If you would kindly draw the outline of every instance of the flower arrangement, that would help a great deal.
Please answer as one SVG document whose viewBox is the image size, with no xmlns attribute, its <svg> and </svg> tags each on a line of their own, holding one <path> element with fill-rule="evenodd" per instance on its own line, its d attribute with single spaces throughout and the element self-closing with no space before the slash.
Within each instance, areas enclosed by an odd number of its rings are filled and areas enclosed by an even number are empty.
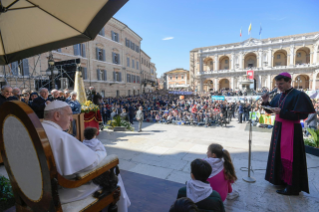
<svg viewBox="0 0 319 212">
<path fill-rule="evenodd" d="M 94 112 L 98 111 L 99 110 L 99 106 L 98 106 L 94 104 L 90 101 L 86 101 L 81 107 L 81 112 L 84 113 L 88 113 L 93 111 Z"/>
</svg>

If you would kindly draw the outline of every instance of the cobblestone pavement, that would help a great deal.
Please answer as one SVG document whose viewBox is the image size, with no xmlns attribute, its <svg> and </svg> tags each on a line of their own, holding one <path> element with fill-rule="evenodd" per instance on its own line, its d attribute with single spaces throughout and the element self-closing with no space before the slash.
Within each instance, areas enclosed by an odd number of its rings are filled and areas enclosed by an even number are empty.
<svg viewBox="0 0 319 212">
<path fill-rule="evenodd" d="M 265 181 L 264 178 L 266 165 L 271 134 L 271 130 L 263 130 L 253 131 L 252 160 L 252 165 L 254 172 L 250 175 L 256 179 L 256 183 L 246 183 L 241 178 L 248 175 L 247 171 L 241 171 L 240 168 L 248 166 L 248 133 L 246 124 L 238 124 L 234 120 L 228 127 L 217 127 L 209 128 L 201 127 L 143 123 L 143 132 L 114 132 L 104 131 L 100 133 L 99 138 L 106 147 L 108 154 L 117 154 L 120 159 L 120 168 L 124 170 L 180 183 L 185 183 L 190 177 L 190 162 L 196 158 L 205 158 L 208 145 L 214 142 L 222 144 L 231 154 L 238 178 L 238 181 L 232 186 L 239 191 L 240 195 L 236 200 L 225 200 L 226 210 L 232 212 L 253 211 L 251 212 L 264 211 L 272 211 L 276 212 L 285 211 L 303 211 L 308 212 L 319 211 L 319 168 L 310 168 L 319 165 L 319 158 L 311 155 L 307 154 L 308 174 L 310 194 L 302 193 L 298 196 L 285 196 L 279 195 L 274 191 L 279 188 Z M 6 175 L 4 167 L 0 165 L 0 175 Z M 137 123 L 135 127 L 137 130 Z"/>
</svg>

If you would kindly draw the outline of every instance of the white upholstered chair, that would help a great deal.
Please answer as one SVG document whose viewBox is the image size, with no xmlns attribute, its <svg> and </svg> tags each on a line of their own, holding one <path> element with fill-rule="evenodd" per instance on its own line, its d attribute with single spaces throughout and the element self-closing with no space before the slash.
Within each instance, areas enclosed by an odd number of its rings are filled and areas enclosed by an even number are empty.
<svg viewBox="0 0 319 212">
<path fill-rule="evenodd" d="M 115 205 L 119 198 L 120 192 L 119 188 L 111 188 L 109 194 L 99 199 L 91 196 L 86 199 L 66 204 L 61 204 L 59 200 L 58 191 L 58 186 L 69 188 L 75 188 L 80 186 L 95 178 L 103 173 L 113 171 L 119 162 L 117 156 L 111 155 L 105 158 L 97 168 L 90 172 L 84 173 L 75 180 L 70 180 L 65 178 L 57 173 L 54 157 L 48 139 L 39 119 L 30 107 L 24 103 L 15 101 L 5 103 L 0 107 L 0 111 L 6 111 L 0 113 L 0 149 L 4 164 L 9 176 L 16 202 L 16 211 L 62 211 L 67 212 L 90 211 L 100 211 L 110 204 L 109 211 L 118 211 Z"/>
</svg>

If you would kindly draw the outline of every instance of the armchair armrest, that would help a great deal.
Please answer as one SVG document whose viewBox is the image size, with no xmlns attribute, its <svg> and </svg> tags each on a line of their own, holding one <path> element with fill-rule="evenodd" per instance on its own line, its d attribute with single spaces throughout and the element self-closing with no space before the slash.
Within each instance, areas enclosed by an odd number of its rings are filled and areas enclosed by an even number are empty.
<svg viewBox="0 0 319 212">
<path fill-rule="evenodd" d="M 67 188 L 75 188 L 80 186 L 92 180 L 103 173 L 115 167 L 119 164 L 119 160 L 117 156 L 113 154 L 104 158 L 93 170 L 85 172 L 78 174 L 77 179 L 71 180 L 65 178 L 59 174 L 58 175 L 58 181 L 60 186 Z"/>
</svg>

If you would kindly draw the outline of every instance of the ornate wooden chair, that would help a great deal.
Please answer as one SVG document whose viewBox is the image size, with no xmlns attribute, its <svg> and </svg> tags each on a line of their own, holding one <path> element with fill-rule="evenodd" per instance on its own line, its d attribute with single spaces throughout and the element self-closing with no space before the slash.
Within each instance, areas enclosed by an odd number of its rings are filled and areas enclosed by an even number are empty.
<svg viewBox="0 0 319 212">
<path fill-rule="evenodd" d="M 114 175 L 114 169 L 118 169 L 119 160 L 116 155 L 107 156 L 99 165 L 96 169 L 78 176 L 76 180 L 70 180 L 63 177 L 57 172 L 54 158 L 49 141 L 40 121 L 32 109 L 22 102 L 13 101 L 4 103 L 0 108 L 0 111 L 5 111 L 0 114 L 0 149 L 4 164 L 9 176 L 16 202 L 16 211 L 34 211 L 38 212 L 47 211 L 69 212 L 88 211 L 98 212 L 109 205 L 109 211 L 117 211 L 116 203 L 119 199 L 120 194 L 120 190 L 111 178 L 113 187 L 104 190 L 102 195 L 97 198 L 90 196 L 86 199 L 61 205 L 58 194 L 58 186 L 69 188 L 76 188 L 96 178 L 102 174 Z"/>
</svg>

